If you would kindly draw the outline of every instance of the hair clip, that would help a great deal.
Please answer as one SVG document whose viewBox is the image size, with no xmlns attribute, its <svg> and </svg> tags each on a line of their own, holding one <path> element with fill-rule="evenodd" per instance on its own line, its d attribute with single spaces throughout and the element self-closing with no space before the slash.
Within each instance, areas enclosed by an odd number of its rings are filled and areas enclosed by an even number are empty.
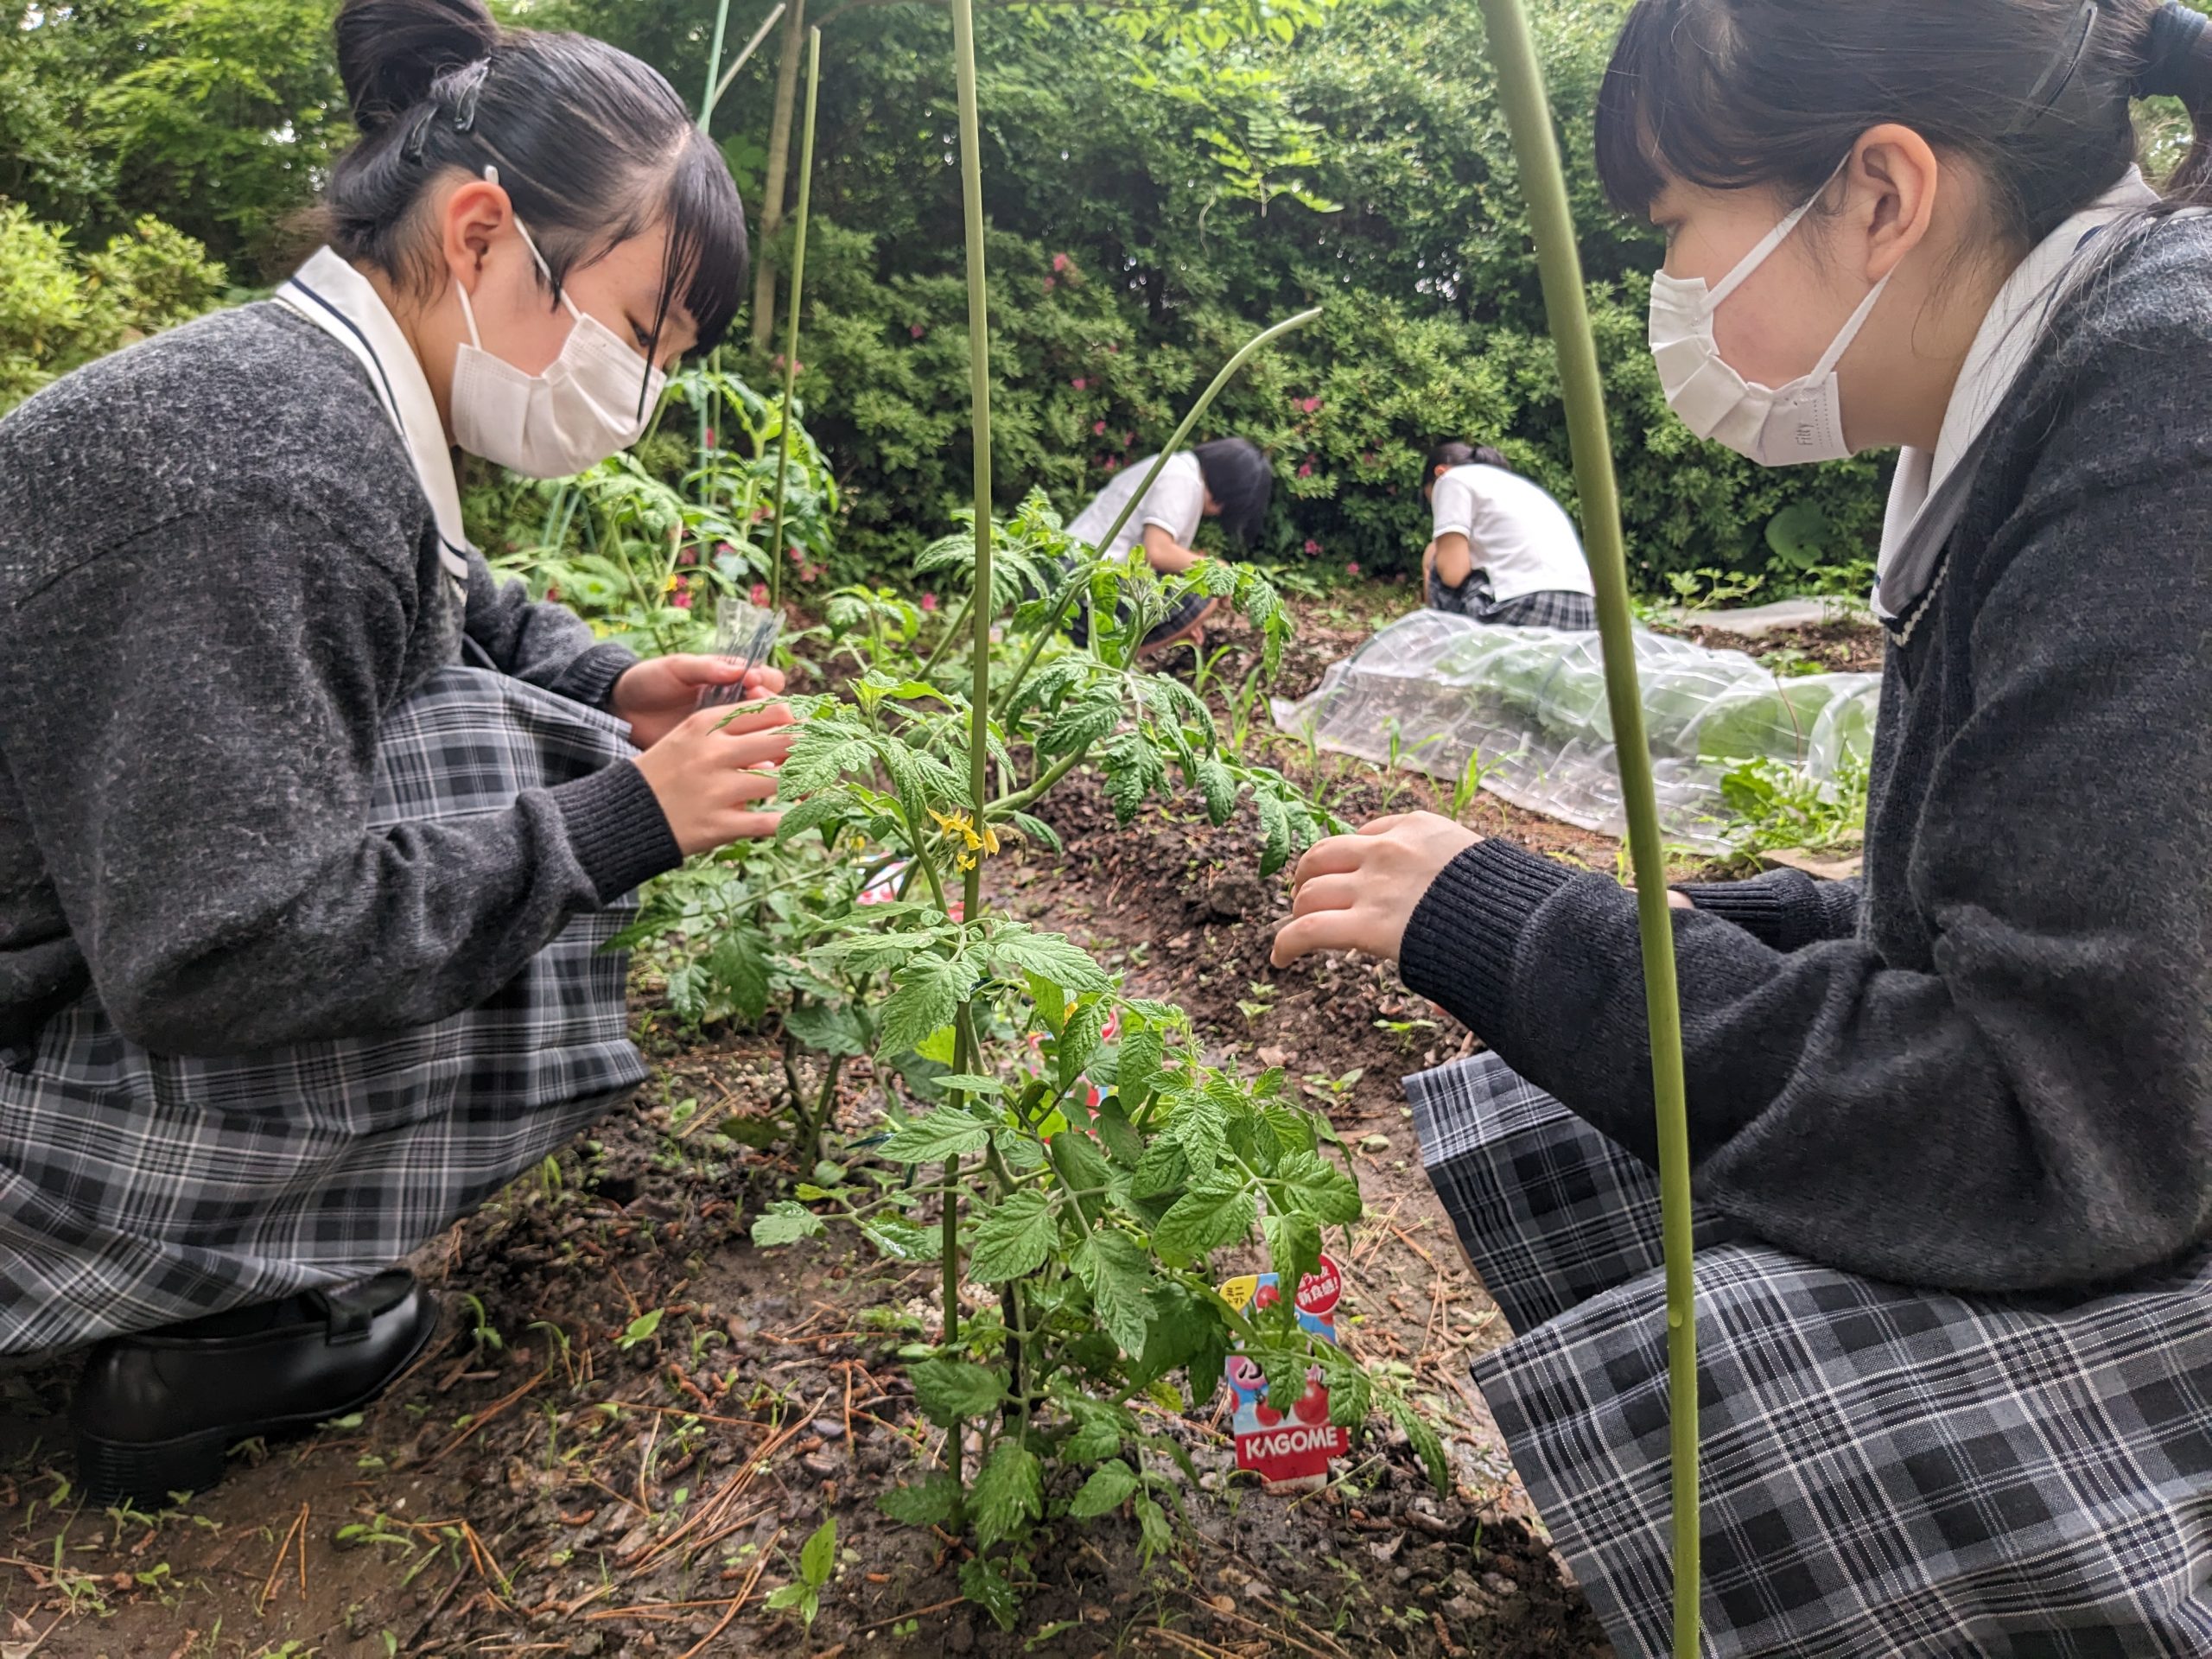
<svg viewBox="0 0 2212 1659">
<path fill-rule="evenodd" d="M 413 121 L 403 143 L 401 151 L 403 160 L 412 164 L 419 164 L 423 162 L 429 129 L 435 114 L 435 104 L 426 104 Z"/>
<path fill-rule="evenodd" d="M 454 94 L 454 128 L 459 133 L 470 133 L 474 127 L 480 93 L 490 67 L 488 58 L 476 60 L 457 73 L 458 86 Z"/>
<path fill-rule="evenodd" d="M 2075 33 L 2069 50 L 2052 61 L 2026 95 L 2023 104 L 2032 106 L 2013 129 L 2016 132 L 2031 125 L 2049 111 L 2069 88 L 2086 54 L 2099 15 L 2095 0 L 2084 0 L 2075 21 Z"/>
</svg>

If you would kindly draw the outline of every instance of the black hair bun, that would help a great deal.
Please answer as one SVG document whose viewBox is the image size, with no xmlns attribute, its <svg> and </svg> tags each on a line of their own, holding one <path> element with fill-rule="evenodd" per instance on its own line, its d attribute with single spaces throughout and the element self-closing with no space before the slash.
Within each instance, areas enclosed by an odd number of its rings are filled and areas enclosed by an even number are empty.
<svg viewBox="0 0 2212 1659">
<path fill-rule="evenodd" d="M 485 58 L 499 41 L 502 31 L 481 0 L 346 0 L 335 23 L 338 64 L 356 125 L 365 137 L 375 134 L 426 98 L 439 76 Z"/>
</svg>

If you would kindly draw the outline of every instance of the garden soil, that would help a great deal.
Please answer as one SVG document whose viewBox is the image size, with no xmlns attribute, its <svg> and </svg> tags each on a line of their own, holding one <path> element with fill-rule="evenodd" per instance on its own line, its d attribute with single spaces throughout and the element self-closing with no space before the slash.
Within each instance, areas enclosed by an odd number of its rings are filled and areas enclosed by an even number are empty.
<svg viewBox="0 0 2212 1659">
<path fill-rule="evenodd" d="M 1046 803 L 1067 849 L 993 861 L 993 902 L 1087 943 L 1136 990 L 1188 1007 L 1210 1058 L 1283 1066 L 1351 1147 L 1369 1213 L 1335 1248 L 1347 1269 L 1346 1345 L 1405 1381 L 1446 1435 L 1453 1490 L 1434 1492 L 1399 1431 L 1376 1429 L 1319 1494 L 1268 1496 L 1237 1475 L 1218 1398 L 1190 1413 L 1145 1407 L 1198 1470 L 1177 1548 L 1145 1567 L 1133 1522 L 1058 1525 L 1034 1550 L 1019 1625 L 1007 1634 L 959 1595 L 957 1540 L 890 1522 L 874 1498 L 943 1453 L 902 1383 L 897 1349 L 935 1336 L 935 1264 L 882 1262 L 846 1233 L 769 1253 L 751 1247 L 750 1219 L 796 1177 L 769 1117 L 786 1079 L 773 1033 L 676 1033 L 641 978 L 639 1027 L 656 1075 L 630 1107 L 419 1255 L 415 1266 L 442 1293 L 446 1322 L 430 1351 L 377 1406 L 303 1442 L 243 1448 L 220 1489 L 156 1516 L 86 1510 L 68 1486 L 64 1418 L 72 1363 L 0 1372 L 0 1654 L 4 1659 L 431 1655 L 866 1656 L 1141 1654 L 1594 1659 L 1610 1649 L 1551 1549 L 1468 1376 L 1469 1361 L 1510 1336 L 1464 1262 L 1422 1173 L 1397 1077 L 1471 1050 L 1473 1039 L 1371 962 L 1333 957 L 1275 973 L 1267 950 L 1288 903 L 1286 878 L 1258 879 L 1256 835 L 1244 818 L 1218 830 L 1178 803 L 1119 827 L 1094 780 L 1079 776 Z M 1429 784 L 1325 760 L 1307 783 L 1348 821 L 1436 804 Z M 798 1546 L 826 1516 L 838 1521 L 839 1565 L 811 1631 L 764 1603 L 795 1572 Z M 1611 873 L 1614 843 L 1478 798 L 1471 825 Z M 1295 695 L 1363 635 L 1310 626 L 1277 684 Z M 863 1135 L 879 1103 L 861 1063 L 841 1095 L 844 1128 Z M 1250 643 L 1232 632 L 1224 677 L 1235 684 Z"/>
</svg>

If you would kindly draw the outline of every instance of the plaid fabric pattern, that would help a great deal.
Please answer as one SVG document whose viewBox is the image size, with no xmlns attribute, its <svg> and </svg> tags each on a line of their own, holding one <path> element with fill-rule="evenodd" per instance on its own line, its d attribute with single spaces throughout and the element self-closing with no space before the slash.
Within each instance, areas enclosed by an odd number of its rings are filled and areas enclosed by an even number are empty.
<svg viewBox="0 0 2212 1659">
<path fill-rule="evenodd" d="M 1565 632 L 1595 632 L 1598 626 L 1594 601 L 1590 595 L 1561 590 L 1538 591 L 1503 601 L 1497 601 L 1482 570 L 1476 570 L 1457 588 L 1444 584 L 1432 569 L 1427 578 L 1427 607 L 1496 626 L 1549 628 Z"/>
<path fill-rule="evenodd" d="M 1862 1279 L 1785 1255 L 1703 1217 L 1698 1267 L 1705 1653 L 1817 1659 L 2002 1656 L 2005 1659 L 2198 1659 L 2212 1652 L 2212 1249 L 2117 1289 L 2062 1295 L 1967 1297 Z M 1429 1171 L 1474 1265 L 1523 1334 L 1474 1368 L 1525 1484 L 1622 1656 L 1668 1654 L 1671 1632 L 1666 1329 L 1655 1177 L 1488 1054 L 1406 1080 Z"/>
<path fill-rule="evenodd" d="M 635 910 L 631 902 L 575 918 L 514 979 L 483 1004 L 420 1029 L 214 1059 L 153 1054 L 120 1035 L 90 995 L 49 1021 L 33 1045 L 0 1052 L 0 1354 L 57 1349 L 357 1278 L 390 1266 L 603 1114 L 647 1075 L 626 1031 L 626 957 L 605 948 Z M 459 818 L 504 809 L 523 791 L 578 779 L 628 753 L 626 732 L 612 717 L 492 671 L 444 668 L 393 711 L 380 738 L 372 824 Z"/>
</svg>

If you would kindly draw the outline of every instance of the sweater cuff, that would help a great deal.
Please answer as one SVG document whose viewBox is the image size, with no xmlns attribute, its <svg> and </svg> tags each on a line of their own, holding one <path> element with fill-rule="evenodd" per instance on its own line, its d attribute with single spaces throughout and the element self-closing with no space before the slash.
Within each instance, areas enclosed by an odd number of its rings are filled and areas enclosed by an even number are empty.
<svg viewBox="0 0 2212 1659">
<path fill-rule="evenodd" d="M 1696 909 L 1735 924 L 1774 949 L 1789 952 L 1822 936 L 1816 884 L 1799 873 L 1783 870 L 1734 882 L 1677 884 L 1675 889 L 1686 894 Z"/>
<path fill-rule="evenodd" d="M 683 859 L 662 808 L 639 766 L 626 760 L 549 791 L 559 806 L 575 855 L 594 886 L 601 906 L 610 904 L 646 880 L 678 867 Z"/>
<path fill-rule="evenodd" d="M 612 713 L 610 700 L 616 683 L 627 670 L 641 659 L 623 645 L 609 642 L 594 645 L 582 653 L 564 670 L 555 690 L 573 701 Z"/>
<path fill-rule="evenodd" d="M 1409 922 L 1400 955 L 1400 976 L 1408 988 L 1440 1005 L 1486 1040 L 1502 1028 L 1511 1003 L 1514 961 L 1522 935 L 1540 906 L 1574 878 L 1574 872 L 1504 841 L 1489 839 L 1461 853 L 1435 879 Z"/>
</svg>

